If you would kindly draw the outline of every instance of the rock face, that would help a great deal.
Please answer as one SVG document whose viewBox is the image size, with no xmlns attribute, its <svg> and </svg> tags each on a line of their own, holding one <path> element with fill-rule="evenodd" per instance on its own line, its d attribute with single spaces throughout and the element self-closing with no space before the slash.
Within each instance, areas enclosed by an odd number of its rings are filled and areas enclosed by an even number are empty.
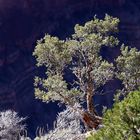
<svg viewBox="0 0 140 140">
<path fill-rule="evenodd" d="M 72 33 L 73 33 L 73 28 L 76 23 L 82 24 L 88 20 L 92 19 L 95 14 L 99 17 L 103 17 L 105 13 L 107 13 L 113 16 L 119 17 L 121 22 L 120 27 L 120 39 L 124 42 L 129 45 L 134 46 L 140 49 L 139 43 L 140 37 L 140 1 L 138 0 L 73 0 L 6 0 L 0 0 L 0 108 L 1 110 L 9 108 L 13 109 L 17 111 L 22 115 L 29 116 L 28 123 L 30 128 L 31 126 L 33 132 L 38 124 L 43 125 L 51 122 L 51 120 L 55 118 L 55 114 L 58 109 L 57 105 L 51 104 L 47 105 L 39 101 L 34 99 L 33 79 L 35 75 L 43 75 L 39 73 L 35 65 L 35 60 L 32 56 L 32 53 L 37 40 L 44 36 L 45 33 L 50 33 L 48 34 L 59 36 L 60 38 L 64 38 Z M 96 96 L 96 102 L 101 104 L 106 103 L 103 105 L 111 106 L 112 102 L 113 93 L 105 95 L 105 96 L 101 98 Z M 113 57 L 118 55 L 119 51 L 114 50 L 106 50 L 105 48 L 104 52 L 105 56 L 110 60 L 114 58 Z M 108 91 L 113 91 L 110 85 L 113 83 L 109 83 L 105 90 Z M 116 88 L 119 87 L 118 83 L 114 82 Z M 45 71 L 42 67 L 39 71 Z"/>
</svg>

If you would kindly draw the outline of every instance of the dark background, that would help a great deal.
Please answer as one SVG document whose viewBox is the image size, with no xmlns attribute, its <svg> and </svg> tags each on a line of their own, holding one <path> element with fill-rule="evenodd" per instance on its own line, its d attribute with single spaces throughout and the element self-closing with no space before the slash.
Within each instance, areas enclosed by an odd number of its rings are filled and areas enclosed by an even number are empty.
<svg viewBox="0 0 140 140">
<path fill-rule="evenodd" d="M 140 0 L 0 0 L 0 110 L 11 109 L 18 111 L 21 116 L 27 116 L 29 117 L 27 121 L 29 132 L 30 135 L 34 135 L 37 126 L 43 126 L 47 124 L 52 127 L 52 123 L 56 116 L 56 112 L 61 110 L 59 108 L 56 104 L 45 104 L 38 100 L 35 100 L 34 93 L 33 80 L 35 75 L 43 75 L 44 68 L 37 68 L 35 65 L 36 62 L 32 55 L 37 40 L 41 38 L 47 33 L 52 35 L 57 36 L 62 39 L 69 36 L 73 33 L 73 28 L 76 23 L 82 24 L 89 20 L 93 18 L 95 14 L 100 18 L 104 17 L 105 13 L 119 18 L 121 22 L 119 26 L 120 31 L 119 34 L 119 39 L 123 42 L 134 47 L 140 48 L 139 44 L 140 38 Z M 114 80 L 109 83 L 103 88 L 105 92 L 111 91 L 103 96 L 95 96 L 95 104 L 100 104 L 100 106 L 97 106 L 97 110 L 101 113 L 101 106 L 106 105 L 107 107 L 111 107 L 113 102 L 113 93 L 116 88 L 120 87 L 120 83 Z M 119 53 L 119 48 L 114 49 L 104 49 L 103 54 L 107 60 L 112 61 Z M 69 75 L 65 78 L 69 79 L 71 78 Z"/>
</svg>

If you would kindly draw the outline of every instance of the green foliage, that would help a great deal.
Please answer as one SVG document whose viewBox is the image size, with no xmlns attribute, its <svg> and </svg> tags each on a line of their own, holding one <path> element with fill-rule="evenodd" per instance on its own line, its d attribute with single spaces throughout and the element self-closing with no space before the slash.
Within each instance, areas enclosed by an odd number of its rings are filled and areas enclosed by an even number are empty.
<svg viewBox="0 0 140 140">
<path fill-rule="evenodd" d="M 130 48 L 126 46 L 122 45 L 121 50 L 121 55 L 117 58 L 116 63 L 117 61 L 117 70 L 118 70 L 116 74 L 116 75 L 119 79 L 123 81 L 124 87 L 126 91 L 127 89 L 127 93 L 128 92 L 138 89 L 138 88 L 140 85 L 140 51 L 139 51 L 135 48 Z"/>
<path fill-rule="evenodd" d="M 36 58 L 38 63 L 37 65 L 39 66 L 44 65 L 48 68 L 48 72 L 49 70 L 52 74 L 54 72 L 55 74 L 62 71 L 66 64 L 67 64 L 71 61 L 72 57 L 71 58 L 71 53 L 68 48 L 69 46 L 67 45 L 67 41 L 60 40 L 56 37 L 52 37 L 49 35 L 45 35 L 45 37 L 37 42 L 37 45 L 33 54 L 33 55 L 37 57 Z"/>
<path fill-rule="evenodd" d="M 93 86 L 93 94 L 96 89 L 102 85 L 104 85 L 107 81 L 111 80 L 114 75 L 114 69 L 113 65 L 104 60 L 100 55 L 100 51 L 103 46 L 113 47 L 118 45 L 119 41 L 114 35 L 118 31 L 118 27 L 119 19 L 106 15 L 103 21 L 95 17 L 94 19 L 88 22 L 83 26 L 77 24 L 75 27 L 75 32 L 72 37 L 65 40 L 61 40 L 56 37 L 51 37 L 50 35 L 46 35 L 44 38 L 37 42 L 37 46 L 36 46 L 33 54 L 36 58 L 38 67 L 44 65 L 47 69 L 46 73 L 48 78 L 46 79 L 41 79 L 37 77 L 35 81 L 35 85 L 36 87 L 35 92 L 36 98 L 42 99 L 42 100 L 47 102 L 53 100 L 53 101 L 57 100 L 61 101 L 65 103 L 78 101 L 83 100 L 87 100 L 84 98 L 87 93 L 88 86 L 89 82 L 89 78 L 92 82 Z M 69 90 L 67 88 L 67 82 L 63 79 L 64 71 L 66 67 L 70 68 L 70 66 L 73 73 L 77 79 L 75 82 L 77 86 Z"/>
<path fill-rule="evenodd" d="M 48 91 L 46 96 L 43 95 L 45 94 L 43 90 L 41 90 L 38 88 L 37 88 L 35 93 L 36 97 L 40 98 L 41 100 L 41 98 L 45 101 L 46 99 L 46 101 L 50 99 L 53 100 L 54 97 L 56 101 L 57 100 L 61 100 L 62 97 L 61 96 L 62 94 L 66 94 L 67 90 L 67 86 L 66 82 L 61 79 L 63 79 L 62 76 L 56 75 L 52 75 L 54 76 L 50 76 L 46 79 L 40 79 L 37 77 L 36 76 L 35 83 L 41 85 L 45 88 L 47 88 Z M 57 95 L 58 93 L 59 95 L 59 96 Z"/>
<path fill-rule="evenodd" d="M 104 115 L 103 119 L 103 123 L 104 127 L 99 130 L 88 138 L 88 140 L 140 140 L 140 91 L 135 91 L 131 93 L 124 99 L 124 100 L 118 103 L 115 103 L 113 109 L 107 110 L 107 111 Z"/>
<path fill-rule="evenodd" d="M 67 83 L 64 81 L 62 76 L 60 75 L 53 75 L 51 76 L 50 76 L 46 79 L 41 79 L 38 77 L 35 78 L 35 86 L 41 86 L 48 90 L 49 91 L 44 92 L 46 91 L 39 89 L 41 88 L 36 88 L 35 90 L 35 94 L 36 98 L 41 99 L 45 102 L 49 102 L 50 100 L 52 101 L 56 101 L 54 100 L 60 101 L 64 103 L 74 104 L 74 103 L 76 100 L 77 95 L 80 99 L 80 93 L 81 95 L 80 91 L 75 88 L 73 88 L 70 90 L 67 89 Z M 68 99 L 71 98 L 71 100 Z M 47 94 L 45 93 L 47 92 Z"/>
</svg>

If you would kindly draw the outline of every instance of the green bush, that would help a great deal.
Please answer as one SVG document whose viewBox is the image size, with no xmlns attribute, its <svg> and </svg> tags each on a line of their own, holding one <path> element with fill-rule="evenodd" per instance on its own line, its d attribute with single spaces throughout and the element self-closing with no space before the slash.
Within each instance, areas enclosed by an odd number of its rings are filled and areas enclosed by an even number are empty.
<svg viewBox="0 0 140 140">
<path fill-rule="evenodd" d="M 140 91 L 135 91 L 131 93 L 123 100 L 123 101 L 115 103 L 113 109 L 107 110 L 103 118 L 103 123 L 104 127 L 99 130 L 95 133 L 91 135 L 88 139 L 89 140 L 140 140 Z"/>
</svg>

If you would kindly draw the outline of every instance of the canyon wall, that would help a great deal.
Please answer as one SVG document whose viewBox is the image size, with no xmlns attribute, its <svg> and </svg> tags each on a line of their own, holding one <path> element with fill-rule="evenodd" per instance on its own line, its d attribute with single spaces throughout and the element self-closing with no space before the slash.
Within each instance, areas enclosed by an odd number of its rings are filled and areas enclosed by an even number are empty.
<svg viewBox="0 0 140 140">
<path fill-rule="evenodd" d="M 82 24 L 87 21 L 92 19 L 95 14 L 99 17 L 104 17 L 105 13 L 107 13 L 113 16 L 120 18 L 121 23 L 119 28 L 120 30 L 119 36 L 120 40 L 128 45 L 134 46 L 140 49 L 140 1 L 138 0 L 0 0 L 0 110 L 12 108 L 17 111 L 24 116 L 29 116 L 28 122 L 28 126 L 32 128 L 32 131 L 35 131 L 37 125 L 43 125 L 47 123 L 51 124 L 53 118 L 55 118 L 55 114 L 59 109 L 56 105 L 51 103 L 47 105 L 38 100 L 35 100 L 34 96 L 34 92 L 33 83 L 35 75 L 42 75 L 43 77 L 44 68 L 37 69 L 35 65 L 35 60 L 32 56 L 32 53 L 36 44 L 36 40 L 41 38 L 47 33 L 57 36 L 63 39 L 73 33 L 73 28 L 76 23 Z M 114 84 L 116 88 L 120 85 L 114 81 L 114 83 L 110 83 L 105 87 L 105 91 L 113 91 L 109 94 L 107 94 L 103 97 L 96 97 L 96 103 L 99 104 L 106 105 L 110 107 L 112 105 L 113 93 L 114 89 L 110 85 Z M 118 49 L 114 50 L 114 49 L 107 50 L 107 49 L 103 52 L 109 61 L 119 54 Z"/>
</svg>

